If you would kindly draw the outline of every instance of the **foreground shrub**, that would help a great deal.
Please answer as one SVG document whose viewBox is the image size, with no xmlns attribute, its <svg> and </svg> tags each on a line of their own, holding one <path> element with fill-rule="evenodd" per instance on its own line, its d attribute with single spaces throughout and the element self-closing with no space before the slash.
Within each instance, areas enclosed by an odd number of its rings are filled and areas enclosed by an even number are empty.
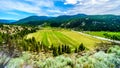
<svg viewBox="0 0 120 68">
<path fill-rule="evenodd" d="M 30 66 L 32 68 L 119 68 L 120 66 L 120 47 L 118 46 L 113 46 L 115 47 L 111 47 L 108 51 L 108 53 L 106 53 L 102 51 L 100 51 L 92 55 L 88 55 L 86 54 L 85 56 L 70 58 L 71 57 L 66 57 L 63 55 L 55 57 L 50 57 L 44 60 L 40 60 L 42 59 L 38 57 L 39 60 L 37 60 L 31 59 L 31 55 L 32 57 L 33 55 L 29 53 L 23 53 L 23 56 L 22 56 L 18 58 L 12 58 L 8 64 L 7 63 L 6 68 L 25 68 L 25 64 L 26 66 Z M 0 61 L 1 63 L 1 59 Z"/>
</svg>

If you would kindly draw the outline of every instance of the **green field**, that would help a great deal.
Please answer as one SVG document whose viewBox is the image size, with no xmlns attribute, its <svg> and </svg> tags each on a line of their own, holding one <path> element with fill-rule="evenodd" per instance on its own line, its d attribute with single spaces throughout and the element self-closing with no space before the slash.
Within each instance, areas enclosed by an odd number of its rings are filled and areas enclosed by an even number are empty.
<svg viewBox="0 0 120 68">
<path fill-rule="evenodd" d="M 79 46 L 82 42 L 84 45 L 84 46 L 90 49 L 94 49 L 94 48 L 96 45 L 96 43 L 100 43 L 102 41 L 88 36 L 85 36 L 76 32 L 68 30 L 62 29 L 56 29 L 50 28 L 46 28 L 41 30 L 40 30 L 34 33 L 32 33 L 28 35 L 27 34 L 27 39 L 30 38 L 34 37 L 36 40 L 37 41 L 45 45 L 50 47 L 52 45 L 56 46 L 61 45 L 68 45 L 73 48 Z"/>
<path fill-rule="evenodd" d="M 101 31 L 91 31 L 89 32 L 85 32 L 85 33 L 96 36 L 105 37 L 104 33 L 105 34 L 106 33 L 112 36 L 114 36 L 112 35 L 120 36 L 120 32 L 113 32 Z"/>
<path fill-rule="evenodd" d="M 111 35 L 120 35 L 120 32 L 113 32 L 101 31 L 91 31 L 89 32 L 85 32 L 85 33 L 97 36 L 104 37 L 105 37 L 104 34 L 107 33 Z"/>
</svg>

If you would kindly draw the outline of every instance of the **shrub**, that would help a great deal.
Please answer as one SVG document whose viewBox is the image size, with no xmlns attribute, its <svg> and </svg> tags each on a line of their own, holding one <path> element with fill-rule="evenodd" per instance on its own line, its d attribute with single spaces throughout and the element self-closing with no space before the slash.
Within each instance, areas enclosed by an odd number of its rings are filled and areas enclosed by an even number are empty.
<svg viewBox="0 0 120 68">
<path fill-rule="evenodd" d="M 63 55 L 55 57 L 50 57 L 44 60 L 37 60 L 31 59 L 30 61 L 31 56 L 33 56 L 32 54 L 28 53 L 23 53 L 23 55 L 17 58 L 12 58 L 8 64 L 7 63 L 6 68 L 23 68 L 24 64 L 26 63 L 30 65 L 37 66 L 33 68 L 39 67 L 37 68 L 119 68 L 120 66 L 120 47 L 118 46 L 113 46 L 115 47 L 111 47 L 109 50 L 111 51 L 108 53 L 106 53 L 102 51 L 97 52 L 94 54 L 89 56 L 89 54 L 88 56 L 86 52 L 86 55 L 79 57 L 69 58 L 71 57 L 66 57 Z M 0 57 L 0 62 L 4 62 L 4 57 L 3 59 L 4 55 L 1 59 Z M 40 59 L 42 58 L 37 57 Z M 57 50 L 57 48 L 54 49 Z M 56 50 L 55 53 L 57 52 Z"/>
<path fill-rule="evenodd" d="M 79 51 L 84 51 L 85 49 L 84 45 L 83 44 L 82 42 L 79 47 Z"/>
</svg>

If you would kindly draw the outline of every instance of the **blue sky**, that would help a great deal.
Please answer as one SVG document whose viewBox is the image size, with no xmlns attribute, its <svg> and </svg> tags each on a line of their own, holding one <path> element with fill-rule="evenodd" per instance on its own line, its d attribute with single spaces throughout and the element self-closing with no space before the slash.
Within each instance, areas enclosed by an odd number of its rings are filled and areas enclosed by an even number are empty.
<svg viewBox="0 0 120 68">
<path fill-rule="evenodd" d="M 92 15 L 111 14 L 120 15 L 120 0 L 0 0 L 0 19 L 11 19 L 16 20 L 24 18 L 30 16 L 34 15 L 43 16 L 51 16 L 68 15 L 73 15 L 81 13 L 84 14 Z"/>
</svg>

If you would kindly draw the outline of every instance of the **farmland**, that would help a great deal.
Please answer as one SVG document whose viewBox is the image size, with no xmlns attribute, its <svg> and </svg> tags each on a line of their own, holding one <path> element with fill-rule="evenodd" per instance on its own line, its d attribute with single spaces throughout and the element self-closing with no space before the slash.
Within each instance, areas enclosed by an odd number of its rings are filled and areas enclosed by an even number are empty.
<svg viewBox="0 0 120 68">
<path fill-rule="evenodd" d="M 116 40 L 120 40 L 120 32 L 109 32 L 105 31 L 107 32 L 103 31 L 95 31 L 97 32 L 92 31 L 90 32 L 84 32 L 91 35 L 98 36 L 111 39 Z"/>
<path fill-rule="evenodd" d="M 120 0 L 0 0 L 0 68 L 120 68 Z"/>
<path fill-rule="evenodd" d="M 49 48 L 52 44 L 53 46 L 64 45 L 68 45 L 73 48 L 77 47 L 78 46 L 82 43 L 85 44 L 83 45 L 89 49 L 94 49 L 94 48 L 96 44 L 97 43 L 101 43 L 102 41 L 91 37 L 85 36 L 74 31 L 64 29 L 60 29 L 54 28 L 56 29 L 52 28 L 45 28 L 43 29 L 38 31 L 34 33 L 29 34 L 25 37 L 28 39 L 34 37 L 36 41 L 37 41 L 45 45 L 45 46 L 49 46 Z"/>
<path fill-rule="evenodd" d="M 119 46 L 115 45 L 117 46 L 112 48 L 109 47 L 112 47 L 112 44 L 106 44 L 106 41 L 101 40 L 85 34 L 81 32 L 75 31 L 68 29 L 51 27 L 27 26 L 20 26 L 20 28 L 16 28 L 12 33 L 11 30 L 14 29 L 14 26 L 13 26 L 10 28 L 8 28 L 8 32 L 7 33 L 6 28 L 11 26 L 8 26 L 4 27 L 2 27 L 4 33 L 1 32 L 0 37 L 1 41 L 0 42 L 2 48 L 0 50 L 4 52 L 5 53 L 0 52 L 0 56 L 3 58 L 0 58 L 0 62 L 1 62 L 0 66 L 3 66 L 0 68 L 4 68 L 4 66 L 8 68 L 23 68 L 27 67 L 36 68 L 97 68 L 99 67 L 104 68 L 102 67 L 109 68 L 114 68 L 119 66 Z M 9 56 L 11 57 L 10 61 L 8 60 Z M 15 26 L 18 27 L 16 24 Z M 15 31 L 17 32 L 13 33 Z M 105 43 L 105 44 L 103 43 L 104 41 Z M 102 59 L 104 60 L 101 60 Z M 115 62 L 112 62 L 113 61 Z M 4 63 L 6 64 L 3 64 Z"/>
<path fill-rule="evenodd" d="M 34 28 L 30 26 L 23 27 L 25 26 L 19 26 L 21 28 L 16 28 L 12 33 L 11 30 L 14 29 L 14 26 L 13 26 L 10 28 L 8 28 L 8 33 L 6 33 L 6 29 L 4 28 L 11 26 L 6 26 L 6 27 L 2 27 L 4 33 L 1 32 L 0 36 L 1 42 L 0 40 L 1 47 L 3 46 L 7 48 L 1 48 L 0 50 L 6 52 L 1 55 L 2 58 L 0 58 L 1 65 L 0 66 L 5 66 L 8 68 L 23 68 L 27 67 L 38 68 L 67 68 L 65 67 L 72 68 L 97 68 L 98 66 L 98 65 L 102 68 L 104 67 L 107 68 L 113 67 L 114 68 L 118 66 L 119 66 L 119 50 L 119 46 L 118 46 L 111 48 L 109 47 L 112 47 L 112 43 L 111 45 L 107 44 L 101 44 L 101 42 L 107 42 L 93 37 L 92 36 L 88 36 L 81 32 L 75 31 L 69 29 L 50 27 L 34 27 Z M 7 59 L 9 58 L 9 56 L 13 55 L 9 62 Z M 101 31 L 101 34 L 98 32 L 97 34 L 103 35 L 104 36 Z M 2 64 L 6 62 L 6 65 Z M 114 62 L 110 61 L 112 60 L 116 62 Z M 8 41 L 9 42 L 4 42 L 4 41 Z M 100 56 L 100 60 L 98 59 Z M 17 32 L 13 33 L 15 31 Z M 1 51 L 0 55 L 2 53 Z M 8 55 L 8 56 L 5 55 L 9 54 Z M 112 54 L 115 53 L 117 54 Z M 101 61 L 100 63 L 98 62 Z M 80 66 L 82 65 L 83 67 Z M 5 67 L 0 67 L 3 68 Z M 15 25 L 17 27 L 19 27 L 17 26 Z M 82 44 L 83 42 L 83 46 Z M 118 60 L 116 60 L 117 58 Z M 97 66 L 96 64 L 97 62 Z M 92 31 L 91 32 L 92 34 Z M 106 57 L 108 58 L 105 58 Z M 104 60 L 101 60 L 102 59 Z M 84 60 L 86 61 L 83 61 Z M 109 63 L 106 63 L 107 62 Z"/>
</svg>

